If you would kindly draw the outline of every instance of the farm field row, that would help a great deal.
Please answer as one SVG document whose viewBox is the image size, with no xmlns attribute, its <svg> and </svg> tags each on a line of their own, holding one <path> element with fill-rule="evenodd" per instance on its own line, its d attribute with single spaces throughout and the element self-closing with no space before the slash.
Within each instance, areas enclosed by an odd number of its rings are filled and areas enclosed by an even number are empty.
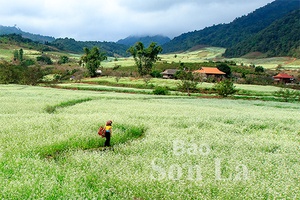
<svg viewBox="0 0 300 200">
<path fill-rule="evenodd" d="M 97 78 L 87 78 L 80 81 L 87 84 L 78 84 L 74 83 L 64 84 L 59 84 L 60 86 L 67 87 L 74 87 L 89 88 L 93 89 L 101 87 L 105 90 L 104 85 L 119 86 L 124 87 L 128 90 L 132 89 L 137 91 L 141 91 L 143 93 L 147 92 L 148 93 L 152 93 L 153 87 L 160 86 L 169 88 L 171 90 L 177 90 L 178 85 L 180 82 L 180 80 L 170 79 L 153 78 L 149 80 L 146 85 L 144 80 L 140 78 L 123 77 L 117 80 L 115 77 L 104 76 Z M 238 90 L 238 94 L 242 95 L 257 96 L 274 96 L 274 93 L 282 89 L 279 87 L 267 85 L 266 86 L 262 85 L 238 84 L 234 84 L 236 89 Z M 203 90 L 208 90 L 213 88 L 215 84 L 214 83 L 200 82 L 197 87 Z M 151 88 L 152 85 L 152 90 L 142 89 L 133 89 L 136 88 Z M 174 94 L 183 95 L 184 93 L 179 92 L 175 92 Z M 120 88 L 116 90 L 121 90 Z"/>
<path fill-rule="evenodd" d="M 115 77 L 107 76 L 101 76 L 103 77 L 95 78 L 88 78 L 81 80 L 81 82 L 86 83 L 90 83 L 107 82 L 123 84 L 141 85 L 145 85 L 145 81 L 144 80 L 140 78 L 124 77 L 120 78 L 117 82 Z M 280 87 L 272 86 L 266 85 L 268 86 L 260 85 L 240 84 L 235 84 L 238 90 L 239 89 L 252 91 L 259 92 L 273 92 L 277 91 L 281 88 Z M 180 81 L 181 80 L 169 79 L 155 78 L 151 78 L 148 84 L 152 84 L 156 85 L 165 86 L 172 88 L 177 87 L 177 85 Z M 205 88 L 210 88 L 214 86 L 214 83 L 201 82 L 198 87 Z"/>
<path fill-rule="evenodd" d="M 287 57 L 282 57 L 262 58 L 258 59 L 242 58 L 225 58 L 221 56 L 225 52 L 225 48 L 213 47 L 207 47 L 199 50 L 183 52 L 182 53 L 164 54 L 158 55 L 161 59 L 157 62 L 178 63 L 178 62 L 185 63 L 198 63 L 212 61 L 235 61 L 238 65 L 242 64 L 246 66 L 247 65 L 263 66 L 266 69 L 275 69 L 279 65 L 286 69 L 300 69 L 300 60 L 295 58 Z M 128 57 L 126 58 L 118 58 L 116 61 L 115 58 L 110 58 L 106 61 L 102 61 L 101 65 L 106 68 L 112 68 L 118 65 L 125 67 L 134 66 L 134 61 L 132 57 Z"/>
<path fill-rule="evenodd" d="M 16 85 L 0 85 L 0 127 L 0 139 L 1 143 L 0 152 L 0 186 L 2 199 L 280 199 L 299 199 L 299 180 L 300 104 L 296 103 L 252 101 L 223 99 L 202 99 L 190 97 L 162 96 L 74 90 L 66 90 L 51 88 Z M 97 135 L 97 128 L 109 119 L 113 120 L 113 149 L 105 151 L 101 150 L 104 140 Z M 127 131 L 134 130 L 133 126 L 145 131 L 142 137 L 119 144 L 115 141 Z M 58 107 L 54 113 L 46 112 L 45 107 L 82 99 L 90 99 L 64 107 Z"/>
</svg>

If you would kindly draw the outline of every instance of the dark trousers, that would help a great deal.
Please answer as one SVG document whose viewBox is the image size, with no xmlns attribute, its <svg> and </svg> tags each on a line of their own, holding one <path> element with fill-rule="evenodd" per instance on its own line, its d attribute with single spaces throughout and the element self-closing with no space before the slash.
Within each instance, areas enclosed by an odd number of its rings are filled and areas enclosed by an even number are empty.
<svg viewBox="0 0 300 200">
<path fill-rule="evenodd" d="M 110 132 L 106 132 L 105 134 L 105 138 L 106 138 L 104 146 L 107 147 L 111 146 L 110 145 L 110 139 L 111 135 Z"/>
</svg>

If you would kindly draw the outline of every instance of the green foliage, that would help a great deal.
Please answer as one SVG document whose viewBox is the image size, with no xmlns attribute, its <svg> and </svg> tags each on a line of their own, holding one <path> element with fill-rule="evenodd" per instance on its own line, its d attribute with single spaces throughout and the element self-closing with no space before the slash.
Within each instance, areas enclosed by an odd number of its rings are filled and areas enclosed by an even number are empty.
<svg viewBox="0 0 300 200">
<path fill-rule="evenodd" d="M 24 53 L 22 47 L 19 51 L 19 60 L 22 61 L 23 61 L 23 57 Z"/>
<path fill-rule="evenodd" d="M 185 92 L 187 92 L 189 96 L 190 94 L 190 93 L 195 91 L 197 90 L 197 86 L 201 80 L 200 77 L 197 76 L 190 71 L 183 68 L 183 63 L 181 67 L 182 69 L 176 72 L 175 77 L 178 79 L 180 79 L 180 81 L 178 84 L 178 90 Z"/>
<path fill-rule="evenodd" d="M 135 63 L 138 69 L 138 73 L 142 76 L 150 74 L 152 70 L 153 63 L 155 63 L 158 59 L 158 55 L 161 51 L 162 53 L 162 48 L 160 46 L 156 46 L 156 43 L 152 42 L 148 47 L 149 48 L 145 48 L 143 43 L 142 42 L 138 42 L 133 46 L 132 46 L 127 50 L 133 57 L 135 61 Z"/>
<path fill-rule="evenodd" d="M 162 78 L 162 76 L 161 71 L 157 70 L 153 70 L 150 74 L 152 77 L 157 78 Z"/>
<path fill-rule="evenodd" d="M 23 49 L 22 48 L 18 51 L 19 50 L 14 50 L 13 55 L 14 53 L 14 61 L 18 60 L 19 61 L 23 61 Z"/>
<path fill-rule="evenodd" d="M 224 55 L 228 57 L 240 57 L 250 52 L 261 52 L 264 56 L 268 57 L 281 56 L 289 56 L 296 57 L 300 58 L 300 53 L 299 49 L 300 43 L 300 34 L 299 36 L 300 26 L 299 20 L 300 16 L 300 10 L 295 10 L 297 11 L 292 12 L 286 16 L 272 24 L 268 27 L 257 34 L 227 49 Z M 298 6 L 299 8 L 299 1 Z"/>
<path fill-rule="evenodd" d="M 14 59 L 15 61 L 19 59 L 19 55 L 18 50 L 14 50 L 13 55 L 14 53 Z"/>
<path fill-rule="evenodd" d="M 83 78 L 86 72 L 87 71 L 83 68 L 79 66 L 78 67 L 70 66 L 59 66 L 58 64 L 58 66 L 46 68 L 44 70 L 46 74 L 50 74 L 49 76 L 45 77 L 44 81 L 47 82 L 56 82 L 64 80 L 76 80 L 74 81 L 81 80 L 81 78 Z"/>
<path fill-rule="evenodd" d="M 97 74 L 96 75 L 96 70 L 98 69 L 100 65 L 103 60 L 107 59 L 106 54 L 102 52 L 101 53 L 99 48 L 95 46 L 91 50 L 87 48 L 84 48 L 84 50 L 85 54 L 80 58 L 80 64 L 86 65 L 85 66 L 88 70 L 89 74 L 91 77 L 95 77 Z"/>
<path fill-rule="evenodd" d="M 263 73 L 264 72 L 264 68 L 262 66 L 259 66 L 255 67 L 255 72 L 259 73 Z"/>
<path fill-rule="evenodd" d="M 50 114 L 55 112 L 56 110 L 56 106 L 53 106 L 47 105 L 44 109 L 46 112 Z"/>
<path fill-rule="evenodd" d="M 287 88 L 282 88 L 278 91 L 274 92 L 274 94 L 275 96 L 280 98 L 284 100 L 283 101 L 287 102 L 292 101 L 290 102 L 296 101 L 300 101 L 300 93 L 299 91 Z"/>
<path fill-rule="evenodd" d="M 4 41 L 6 40 L 7 41 L 13 42 L 18 44 L 23 43 L 33 43 L 32 40 L 31 40 L 27 38 L 22 37 L 22 35 L 20 34 L 6 34 L 8 35 L 4 34 L 6 35 L 1 35 L 1 40 Z"/>
<path fill-rule="evenodd" d="M 43 71 L 42 71 L 40 66 L 28 66 L 30 67 L 25 67 L 25 69 L 23 73 L 23 78 L 22 78 L 20 83 L 22 84 L 31 85 L 37 85 L 38 82 L 41 81 L 41 80 L 44 75 Z"/>
<path fill-rule="evenodd" d="M 5 84 L 13 83 L 17 84 L 36 85 L 42 78 L 45 74 L 44 71 L 41 70 L 40 66 L 27 66 L 24 64 L 18 65 L 14 65 L 7 62 L 0 62 L 0 83 Z"/>
<path fill-rule="evenodd" d="M 115 124 L 113 127 L 114 130 L 113 131 L 113 135 L 111 139 L 111 145 L 115 145 L 122 144 L 135 139 L 142 137 L 146 130 L 146 127 L 142 126 L 138 126 L 121 124 Z M 115 133 L 116 131 L 116 134 L 114 134 Z"/>
<path fill-rule="evenodd" d="M 27 67 L 31 65 L 34 65 L 35 63 L 36 62 L 32 59 L 25 59 L 21 62 L 21 66 L 23 67 Z"/>
<path fill-rule="evenodd" d="M 169 94 L 169 91 L 167 87 L 159 86 L 155 87 L 155 89 L 153 90 L 153 94 L 158 95 L 165 95 Z"/>
<path fill-rule="evenodd" d="M 35 57 L 37 58 L 35 59 L 39 62 L 44 63 L 48 65 L 54 64 L 53 63 L 50 57 L 44 54 L 40 56 Z"/>
<path fill-rule="evenodd" d="M 224 76 L 229 77 L 231 76 L 231 68 L 225 63 L 220 63 L 222 64 L 218 64 L 217 67 L 219 70 L 225 73 L 227 74 Z"/>
<path fill-rule="evenodd" d="M 225 79 L 215 84 L 214 88 L 217 92 L 217 93 L 223 97 L 227 97 L 227 96 L 235 93 L 236 91 L 235 87 L 233 83 L 234 82 L 229 79 Z"/>
<path fill-rule="evenodd" d="M 64 55 L 59 57 L 61 58 L 59 59 L 58 64 L 64 64 L 69 62 L 69 57 Z"/>
<path fill-rule="evenodd" d="M 22 72 L 23 72 L 21 67 L 19 66 L 14 65 L 10 63 L 3 61 L 5 62 L 0 62 L 0 83 L 3 84 L 16 83 L 20 83 L 20 81 L 22 77 Z"/>
</svg>

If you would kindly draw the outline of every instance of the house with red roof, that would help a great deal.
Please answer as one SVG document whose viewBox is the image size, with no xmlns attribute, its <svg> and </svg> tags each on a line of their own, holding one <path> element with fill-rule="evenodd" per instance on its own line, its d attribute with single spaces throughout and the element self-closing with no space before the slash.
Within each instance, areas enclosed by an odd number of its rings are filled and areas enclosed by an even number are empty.
<svg viewBox="0 0 300 200">
<path fill-rule="evenodd" d="M 209 78 L 217 79 L 219 81 L 227 74 L 223 72 L 218 69 L 219 68 L 213 67 L 202 67 L 201 69 L 193 71 L 193 73 L 197 73 L 202 74 L 200 75 L 206 78 L 206 79 Z"/>
<path fill-rule="evenodd" d="M 274 81 L 277 83 L 286 83 L 284 84 L 288 83 L 291 83 L 294 79 L 294 77 L 285 73 L 280 73 L 275 76 L 273 76 Z"/>
</svg>

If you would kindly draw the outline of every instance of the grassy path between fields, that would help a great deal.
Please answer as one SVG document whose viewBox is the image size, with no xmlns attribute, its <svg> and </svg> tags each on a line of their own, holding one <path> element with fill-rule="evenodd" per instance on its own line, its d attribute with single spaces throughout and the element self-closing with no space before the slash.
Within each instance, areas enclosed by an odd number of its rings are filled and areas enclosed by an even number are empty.
<svg viewBox="0 0 300 200">
<path fill-rule="evenodd" d="M 33 154 L 38 154 L 42 158 L 57 160 L 64 159 L 64 154 L 67 153 L 83 150 L 92 151 L 101 151 L 111 149 L 116 145 L 127 143 L 133 140 L 143 137 L 146 131 L 146 127 L 135 126 L 124 124 L 115 124 L 113 127 L 114 130 L 111 139 L 111 148 L 104 148 L 105 138 L 98 137 L 88 138 L 77 137 L 69 138 L 66 140 L 40 147 L 38 147 L 35 149 Z M 95 128 L 95 136 L 97 133 L 97 128 Z"/>
</svg>

